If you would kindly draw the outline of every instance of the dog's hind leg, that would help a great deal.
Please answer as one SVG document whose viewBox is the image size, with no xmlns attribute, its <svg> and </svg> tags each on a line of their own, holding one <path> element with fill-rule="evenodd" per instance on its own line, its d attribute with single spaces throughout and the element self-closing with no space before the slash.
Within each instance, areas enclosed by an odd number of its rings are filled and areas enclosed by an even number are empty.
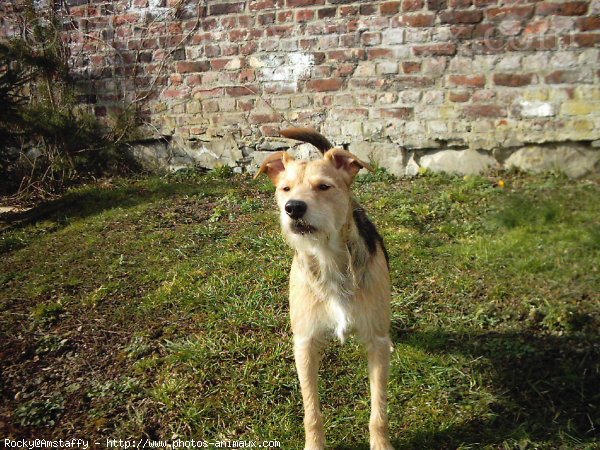
<svg viewBox="0 0 600 450">
<path fill-rule="evenodd" d="M 318 394 L 318 372 L 323 344 L 318 339 L 298 337 L 294 336 L 294 351 L 296 366 L 298 373 L 302 395 L 304 408 L 305 450 L 324 450 L 325 441 L 323 423 Z"/>
<path fill-rule="evenodd" d="M 374 337 L 367 343 L 368 353 L 368 367 L 371 395 L 371 412 L 369 425 L 370 439 L 370 446 L 371 450 L 394 450 L 389 441 L 388 430 L 387 399 L 387 385 L 389 374 L 389 369 L 391 348 L 391 341 L 388 336 Z"/>
</svg>

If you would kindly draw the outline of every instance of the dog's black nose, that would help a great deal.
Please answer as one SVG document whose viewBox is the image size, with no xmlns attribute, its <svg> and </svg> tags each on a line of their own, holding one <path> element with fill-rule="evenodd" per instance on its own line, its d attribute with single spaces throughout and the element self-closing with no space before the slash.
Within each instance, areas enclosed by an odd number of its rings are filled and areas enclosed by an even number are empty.
<svg viewBox="0 0 600 450">
<path fill-rule="evenodd" d="M 285 210 L 288 215 L 293 219 L 298 219 L 302 218 L 305 213 L 307 209 L 307 205 L 305 202 L 296 200 L 289 200 L 285 205 Z"/>
</svg>

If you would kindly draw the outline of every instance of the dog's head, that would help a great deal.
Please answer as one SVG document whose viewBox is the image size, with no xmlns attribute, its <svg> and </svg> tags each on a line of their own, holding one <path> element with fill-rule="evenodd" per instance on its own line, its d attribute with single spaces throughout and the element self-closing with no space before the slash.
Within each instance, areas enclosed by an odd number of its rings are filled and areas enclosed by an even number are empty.
<svg viewBox="0 0 600 450">
<path fill-rule="evenodd" d="M 276 197 L 283 231 L 292 246 L 300 246 L 307 240 L 326 240 L 340 233 L 349 216 L 351 206 L 350 187 L 357 173 L 363 168 L 372 170 L 369 166 L 354 155 L 340 148 L 333 148 L 325 138 L 313 130 L 299 129 L 293 129 L 282 132 L 284 136 L 309 142 L 315 145 L 324 153 L 322 159 L 311 161 L 297 160 L 287 152 L 275 152 L 263 162 L 255 177 L 265 172 L 276 186 Z"/>
</svg>

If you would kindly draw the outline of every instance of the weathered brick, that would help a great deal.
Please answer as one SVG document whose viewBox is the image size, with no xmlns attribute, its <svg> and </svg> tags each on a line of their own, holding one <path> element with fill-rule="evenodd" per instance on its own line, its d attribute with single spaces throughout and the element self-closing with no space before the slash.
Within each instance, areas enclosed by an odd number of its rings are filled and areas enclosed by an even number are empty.
<svg viewBox="0 0 600 450">
<path fill-rule="evenodd" d="M 448 98 L 450 102 L 458 103 L 462 103 L 467 102 L 470 98 L 471 95 L 470 92 L 461 90 L 453 90 L 448 93 Z"/>
<path fill-rule="evenodd" d="M 522 6 L 496 7 L 487 9 L 486 14 L 487 19 L 493 21 L 498 21 L 510 19 L 519 20 L 525 20 L 529 19 L 533 16 L 534 12 L 534 6 L 528 5 L 524 5 Z"/>
<path fill-rule="evenodd" d="M 385 61 L 377 64 L 376 69 L 376 73 L 380 75 L 383 75 L 394 74 L 398 73 L 398 65 L 396 62 L 392 61 Z"/>
<path fill-rule="evenodd" d="M 202 83 L 202 78 L 200 74 L 192 74 L 184 76 L 184 80 L 185 84 L 189 86 L 200 86 Z"/>
<path fill-rule="evenodd" d="M 412 27 L 429 27 L 433 25 L 435 19 L 435 15 L 430 13 L 424 13 L 420 14 L 406 14 L 393 18 L 393 26 Z"/>
<path fill-rule="evenodd" d="M 585 1 L 563 1 L 559 2 L 542 2 L 537 4 L 536 9 L 536 14 L 541 15 L 552 15 L 575 16 L 583 15 L 587 13 L 589 2 Z"/>
<path fill-rule="evenodd" d="M 324 8 L 320 8 L 317 12 L 318 18 L 321 19 L 328 18 L 332 18 L 336 16 L 337 12 L 337 7 L 328 7 Z"/>
<path fill-rule="evenodd" d="M 297 88 L 296 83 L 284 82 L 267 82 L 269 83 L 264 83 L 263 88 L 263 92 L 266 94 L 291 94 L 296 92 Z"/>
<path fill-rule="evenodd" d="M 371 48 L 367 49 L 367 57 L 369 60 L 385 58 L 392 58 L 394 57 L 394 53 L 392 49 L 384 48 Z"/>
<path fill-rule="evenodd" d="M 353 16 L 358 14 L 359 10 L 358 6 L 350 5 L 339 6 L 339 12 L 341 17 Z"/>
<path fill-rule="evenodd" d="M 239 72 L 238 77 L 238 81 L 241 83 L 250 82 L 255 81 L 256 77 L 255 70 L 253 69 L 244 69 Z"/>
<path fill-rule="evenodd" d="M 542 20 L 528 22 L 525 27 L 524 32 L 526 34 L 542 34 L 548 31 L 549 25 L 549 21 L 546 19 Z"/>
<path fill-rule="evenodd" d="M 530 73 L 526 74 L 502 73 L 495 73 L 493 76 L 493 80 L 495 85 L 512 87 L 519 87 L 528 85 L 532 83 L 533 78 L 533 74 Z"/>
<path fill-rule="evenodd" d="M 478 88 L 485 86 L 485 75 L 481 74 L 474 75 L 450 75 L 448 78 L 448 86 L 480 87 Z"/>
<path fill-rule="evenodd" d="M 331 79 L 310 80 L 306 82 L 306 86 L 308 90 L 313 91 L 321 92 L 328 91 L 336 91 L 340 89 L 343 84 L 343 80 L 340 78 L 329 78 Z"/>
<path fill-rule="evenodd" d="M 404 12 L 417 11 L 422 9 L 423 7 L 423 0 L 402 0 L 402 11 Z"/>
<path fill-rule="evenodd" d="M 210 122 L 215 126 L 236 126 L 240 124 L 245 122 L 245 114 L 241 113 L 232 113 L 224 114 L 220 113 L 218 114 L 211 115 Z"/>
<path fill-rule="evenodd" d="M 257 49 L 257 44 L 255 41 L 251 41 L 244 44 L 240 46 L 239 50 L 240 54 L 245 55 L 249 55 L 255 53 Z"/>
<path fill-rule="evenodd" d="M 279 137 L 280 135 L 280 128 L 279 126 L 267 125 L 263 125 L 259 127 L 262 136 L 273 137 Z"/>
<path fill-rule="evenodd" d="M 455 24 L 462 23 L 476 23 L 480 22 L 483 18 L 483 11 L 476 9 L 474 10 L 447 10 L 440 13 L 440 21 L 443 23 Z"/>
<path fill-rule="evenodd" d="M 310 9 L 302 9 L 296 11 L 296 15 L 295 18 L 296 22 L 306 22 L 312 20 L 315 16 L 315 11 Z"/>
<path fill-rule="evenodd" d="M 386 118 L 403 119 L 403 120 L 411 118 L 413 114 L 414 109 L 409 107 L 397 107 L 393 108 L 382 108 L 375 110 L 375 115 L 379 117 Z"/>
<path fill-rule="evenodd" d="M 350 49 L 348 50 L 335 50 L 327 52 L 327 59 L 335 61 L 356 61 L 364 58 L 364 49 Z"/>
<path fill-rule="evenodd" d="M 427 0 L 427 8 L 432 11 L 438 11 L 447 8 L 447 0 Z"/>
<path fill-rule="evenodd" d="M 473 4 L 473 0 L 450 0 L 448 5 L 452 8 L 467 8 Z"/>
<path fill-rule="evenodd" d="M 121 14 L 113 17 L 113 22 L 114 26 L 118 26 L 136 23 L 139 19 L 139 16 L 136 14 Z"/>
<path fill-rule="evenodd" d="M 219 111 L 219 100 L 210 99 L 208 100 L 203 100 L 201 104 L 202 106 L 202 110 L 206 113 L 214 113 Z"/>
<path fill-rule="evenodd" d="M 274 26 L 270 26 L 266 31 L 267 36 L 269 36 L 288 37 L 292 35 L 294 27 L 293 25 L 278 25 Z"/>
<path fill-rule="evenodd" d="M 277 22 L 280 23 L 284 23 L 289 22 L 292 20 L 293 14 L 293 10 L 286 10 L 282 11 L 277 12 Z"/>
<path fill-rule="evenodd" d="M 582 81 L 582 76 L 581 72 L 574 70 L 558 70 L 551 73 L 545 77 L 546 84 L 564 84 L 577 83 Z"/>
<path fill-rule="evenodd" d="M 351 78 L 349 82 L 349 87 L 352 89 L 367 89 L 380 90 L 385 84 L 385 80 L 381 79 L 368 78 L 364 79 L 355 78 Z"/>
<path fill-rule="evenodd" d="M 434 83 L 434 79 L 423 76 L 405 75 L 403 76 L 398 76 L 393 78 L 393 86 L 398 89 L 415 88 L 422 88 L 432 86 Z"/>
<path fill-rule="evenodd" d="M 277 114 L 271 113 L 266 113 L 254 112 L 249 115 L 248 122 L 252 124 L 272 123 L 276 123 L 281 121 L 281 117 Z"/>
<path fill-rule="evenodd" d="M 419 72 L 421 69 L 421 62 L 413 61 L 405 61 L 403 62 L 402 63 L 402 71 L 406 74 L 410 74 Z"/>
<path fill-rule="evenodd" d="M 398 1 L 388 1 L 390 2 L 385 2 L 381 4 L 380 8 L 381 14 L 386 15 L 393 15 L 398 13 L 400 9 L 400 2 Z"/>
<path fill-rule="evenodd" d="M 488 118 L 501 117 L 506 117 L 507 113 L 506 109 L 502 106 L 490 104 L 476 104 L 472 105 L 465 106 L 464 112 L 467 117 L 476 119 L 484 117 Z"/>
<path fill-rule="evenodd" d="M 562 104 L 561 109 L 561 114 L 570 116 L 589 115 L 596 112 L 600 112 L 600 102 L 580 101 L 567 101 Z"/>
<path fill-rule="evenodd" d="M 278 7 L 280 3 L 279 1 L 271 0 L 255 0 L 249 2 L 249 10 L 252 11 L 262 11 L 268 9 L 272 9 L 276 7 L 276 3 Z"/>
<path fill-rule="evenodd" d="M 337 106 L 342 106 L 346 107 L 351 106 L 355 106 L 356 104 L 356 99 L 354 95 L 352 94 L 339 94 L 341 95 L 336 95 L 334 98 L 334 104 Z"/>
<path fill-rule="evenodd" d="M 215 71 L 224 70 L 237 70 L 241 68 L 242 62 L 239 58 L 224 58 L 220 59 L 214 59 L 210 61 L 211 66 L 212 70 L 217 70 Z"/>
<path fill-rule="evenodd" d="M 385 45 L 393 45 L 400 44 L 404 43 L 404 30 L 400 28 L 394 28 L 390 29 L 382 31 L 382 43 Z"/>
<path fill-rule="evenodd" d="M 222 29 L 233 29 L 237 27 L 237 18 L 234 16 L 229 15 L 222 17 L 220 20 L 220 24 Z"/>
<path fill-rule="evenodd" d="M 579 47 L 596 47 L 600 42 L 600 33 L 579 33 L 581 34 L 576 34 L 567 38 L 569 43 L 575 43 Z"/>
<path fill-rule="evenodd" d="M 219 3 L 213 4 L 209 6 L 209 15 L 222 15 L 226 14 L 239 13 L 244 10 L 245 2 L 238 2 L 236 3 Z"/>
<path fill-rule="evenodd" d="M 600 17 L 584 17 L 586 18 L 581 18 L 577 20 L 577 27 L 578 25 L 579 30 L 583 31 L 600 30 Z"/>
<path fill-rule="evenodd" d="M 360 120 L 368 117 L 369 112 L 369 108 L 344 108 L 340 109 L 334 109 L 332 116 L 335 120 L 346 120 L 344 121 L 353 120 Z"/>
<path fill-rule="evenodd" d="M 376 4 L 372 4 L 367 3 L 367 4 L 361 4 L 358 11 L 360 15 L 364 15 L 369 16 L 377 14 L 378 10 L 377 6 Z"/>
<path fill-rule="evenodd" d="M 291 8 L 293 7 L 304 6 L 308 6 L 323 5 L 325 2 L 325 0 L 286 0 L 286 5 Z M 334 2 L 329 2 L 332 3 Z"/>
<path fill-rule="evenodd" d="M 161 96 L 164 98 L 183 98 L 188 96 L 189 94 L 188 90 L 183 88 L 168 88 L 164 90 L 163 91 Z"/>
<path fill-rule="evenodd" d="M 184 83 L 183 82 L 183 76 L 179 73 L 172 73 L 169 78 L 172 85 L 176 85 Z"/>
<path fill-rule="evenodd" d="M 226 94 L 233 97 L 243 96 L 256 95 L 260 91 L 258 86 L 254 85 L 245 85 L 241 86 L 226 87 L 225 90 Z"/>
<path fill-rule="evenodd" d="M 275 23 L 276 14 L 274 13 L 267 13 L 263 14 L 259 14 L 258 17 L 258 22 L 260 25 L 264 25 L 273 24 Z"/>
<path fill-rule="evenodd" d="M 422 67 L 421 69 L 422 73 L 433 76 L 438 77 L 442 76 L 446 68 L 446 64 L 447 60 L 445 57 L 431 57 L 429 58 L 425 58 L 422 62 Z"/>
<path fill-rule="evenodd" d="M 209 61 L 205 60 L 203 61 L 199 61 L 195 62 L 189 61 L 181 61 L 177 62 L 176 67 L 177 72 L 182 73 L 200 72 L 204 72 L 210 70 L 210 65 Z"/>
<path fill-rule="evenodd" d="M 492 90 L 481 89 L 473 92 L 471 98 L 474 103 L 478 102 L 483 103 L 488 103 L 495 99 L 496 95 L 496 91 Z"/>
<path fill-rule="evenodd" d="M 531 35 L 533 36 L 518 37 L 512 38 L 507 41 L 506 49 L 512 51 L 548 51 L 557 49 L 558 39 L 556 36 L 539 36 Z"/>
<path fill-rule="evenodd" d="M 450 27 L 450 31 L 453 39 L 460 40 L 467 40 L 472 38 L 473 34 L 474 26 L 472 25 L 454 25 Z"/>
<path fill-rule="evenodd" d="M 361 35 L 361 40 L 364 46 L 369 46 L 377 45 L 381 44 L 381 33 L 379 32 L 366 32 Z"/>
<path fill-rule="evenodd" d="M 452 56 L 456 54 L 457 49 L 456 44 L 452 43 L 441 43 L 439 44 L 418 45 L 413 47 L 413 51 L 416 56 L 425 56 L 429 55 L 440 56 Z"/>
</svg>

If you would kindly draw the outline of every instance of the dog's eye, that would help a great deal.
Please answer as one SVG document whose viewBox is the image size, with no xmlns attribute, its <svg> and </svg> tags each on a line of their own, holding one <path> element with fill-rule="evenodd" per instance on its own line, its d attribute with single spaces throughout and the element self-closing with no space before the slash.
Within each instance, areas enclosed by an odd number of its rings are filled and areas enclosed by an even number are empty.
<svg viewBox="0 0 600 450">
<path fill-rule="evenodd" d="M 290 191 L 290 187 L 286 186 L 285 186 L 281 189 L 286 192 Z"/>
<path fill-rule="evenodd" d="M 319 190 L 325 191 L 331 188 L 331 186 L 326 184 L 320 184 L 319 186 Z"/>
</svg>

